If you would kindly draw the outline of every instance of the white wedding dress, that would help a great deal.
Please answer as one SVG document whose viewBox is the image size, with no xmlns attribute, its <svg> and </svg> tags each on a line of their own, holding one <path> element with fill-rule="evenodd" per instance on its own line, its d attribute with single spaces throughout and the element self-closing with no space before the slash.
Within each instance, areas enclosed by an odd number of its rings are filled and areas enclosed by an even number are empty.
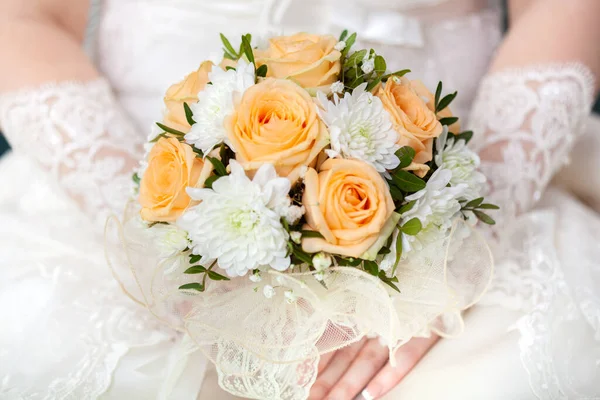
<svg viewBox="0 0 600 400">
<path fill-rule="evenodd" d="M 581 64 L 543 65 L 485 76 L 488 64 L 501 37 L 501 10 L 493 1 L 473 0 L 280 0 L 108 0 L 92 3 L 87 49 L 105 79 L 89 82 L 51 82 L 44 86 L 0 95 L 0 125 L 15 150 L 0 161 L 0 399 L 228 399 L 233 397 L 217 387 L 217 374 L 188 343 L 123 294 L 106 265 L 101 232 L 106 216 L 121 209 L 130 192 L 130 171 L 140 157 L 141 146 L 153 122 L 160 119 L 163 91 L 206 59 L 220 55 L 219 31 L 230 37 L 243 33 L 293 32 L 301 30 L 336 33 L 345 28 L 358 32 L 364 43 L 384 54 L 391 68 L 409 68 L 431 88 L 442 79 L 447 91 L 456 89 L 460 92 L 454 111 L 474 128 L 476 148 L 498 154 L 494 162 L 483 160 L 493 200 L 502 207 L 494 240 L 497 258 L 495 282 L 481 304 L 468 311 L 464 336 L 441 341 L 390 395 L 388 399 L 600 399 L 600 217 L 566 190 L 546 186 L 571 153 L 573 161 L 563 180 L 576 191 L 584 189 L 590 203 L 599 198 L 598 160 L 599 138 L 585 135 L 593 91 L 593 77 Z M 600 124 L 586 130 L 600 135 Z"/>
</svg>

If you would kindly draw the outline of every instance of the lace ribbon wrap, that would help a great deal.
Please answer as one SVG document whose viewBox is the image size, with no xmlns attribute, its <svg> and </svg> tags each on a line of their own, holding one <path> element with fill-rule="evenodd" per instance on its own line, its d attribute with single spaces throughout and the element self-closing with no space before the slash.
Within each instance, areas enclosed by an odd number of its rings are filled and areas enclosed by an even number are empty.
<svg viewBox="0 0 600 400">
<path fill-rule="evenodd" d="M 400 293 L 392 291 L 377 278 L 355 268 L 347 267 L 331 268 L 322 285 L 309 273 L 280 273 L 273 271 L 264 275 L 262 283 L 257 284 L 244 277 L 224 282 L 209 282 L 204 293 L 181 291 L 178 287 L 193 280 L 194 275 L 183 275 L 188 263 L 171 259 L 160 261 L 135 206 L 130 205 L 121 224 L 115 217 L 106 222 L 107 259 L 117 279 L 128 294 L 166 324 L 188 335 L 199 349 L 216 365 L 220 387 L 235 395 L 256 399 L 302 400 L 307 398 L 311 385 L 315 382 L 320 355 L 341 348 L 359 340 L 364 336 L 378 336 L 389 347 L 390 355 L 414 336 L 429 336 L 432 332 L 445 337 L 459 336 L 463 329 L 461 311 L 471 306 L 483 295 L 492 278 L 493 262 L 489 248 L 481 236 L 463 221 L 459 219 L 444 238 L 425 247 L 418 255 L 400 263 L 397 271 Z M 267 283 L 276 288 L 276 295 L 269 299 L 263 295 L 262 287 Z M 284 291 L 292 290 L 297 299 L 293 302 L 286 301 Z"/>
</svg>

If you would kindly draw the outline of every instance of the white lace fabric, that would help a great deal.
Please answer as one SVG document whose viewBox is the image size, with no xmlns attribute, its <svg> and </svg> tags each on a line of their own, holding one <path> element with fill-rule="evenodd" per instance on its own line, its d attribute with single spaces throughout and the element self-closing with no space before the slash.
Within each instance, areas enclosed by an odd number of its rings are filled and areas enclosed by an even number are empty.
<svg viewBox="0 0 600 400">
<path fill-rule="evenodd" d="M 48 84 L 39 88 L 0 95 L 0 126 L 15 150 L 34 159 L 66 193 L 76 201 L 87 215 L 91 217 L 99 227 L 103 226 L 108 216 L 123 209 L 130 194 L 132 172 L 142 155 L 143 136 L 136 132 L 120 108 L 107 81 L 102 79 L 84 83 L 68 82 Z"/>
<path fill-rule="evenodd" d="M 489 191 L 487 199 L 501 207 L 501 211 L 494 215 L 499 224 L 494 233 L 496 266 L 494 283 L 482 303 L 520 309 L 526 313 L 517 325 L 521 333 L 520 345 L 522 361 L 529 374 L 532 391 L 541 399 L 597 399 L 600 392 L 591 382 L 597 382 L 600 372 L 600 338 L 599 334 L 600 300 L 597 293 L 600 282 L 599 252 L 596 246 L 592 246 L 600 218 L 559 191 L 553 190 L 543 196 L 554 174 L 567 162 L 574 143 L 583 130 L 593 102 L 594 78 L 586 66 L 574 63 L 537 66 L 491 74 L 483 80 L 469 121 L 476 136 L 473 141 L 482 159 L 482 168 L 488 179 Z M 543 211 L 529 211 L 541 200 L 548 209 Z M 581 178 L 593 171 L 581 171 Z"/>
<path fill-rule="evenodd" d="M 590 112 L 594 91 L 594 78 L 588 68 L 581 64 L 557 64 L 539 66 L 501 72 L 487 76 L 481 83 L 479 94 L 474 103 L 470 123 L 475 135 L 473 142 L 482 159 L 482 169 L 488 178 L 490 189 L 489 195 L 491 200 L 502 207 L 498 221 L 508 223 L 518 215 L 529 210 L 540 198 L 554 174 L 566 163 L 574 142 L 581 132 Z"/>
<path fill-rule="evenodd" d="M 131 349 L 157 346 L 175 337 L 143 309 L 124 296 L 105 264 L 102 240 L 98 234 L 111 212 L 122 210 L 131 190 L 131 166 L 137 165 L 142 138 L 129 124 L 105 79 L 86 83 L 59 83 L 0 95 L 0 123 L 16 153 L 0 163 L 0 173 L 6 185 L 0 198 L 2 227 L 0 231 L 0 322 L 0 399 L 97 399 L 111 387 L 114 372 Z M 89 218 L 85 218 L 65 193 L 77 201 Z"/>
</svg>

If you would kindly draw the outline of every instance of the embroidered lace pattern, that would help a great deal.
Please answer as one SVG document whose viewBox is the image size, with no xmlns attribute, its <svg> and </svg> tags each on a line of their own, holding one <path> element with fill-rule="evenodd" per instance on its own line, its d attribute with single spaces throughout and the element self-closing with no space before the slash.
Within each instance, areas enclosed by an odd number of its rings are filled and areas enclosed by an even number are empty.
<svg viewBox="0 0 600 400">
<path fill-rule="evenodd" d="M 581 64 L 555 64 L 491 74 L 483 80 L 471 117 L 471 127 L 477 135 L 473 140 L 482 160 L 482 168 L 489 181 L 489 200 L 502 208 L 497 218 L 500 229 L 495 230 L 496 278 L 483 302 L 521 309 L 527 313 L 516 324 L 521 332 L 520 346 L 523 363 L 529 374 L 532 390 L 541 399 L 592 399 L 598 392 L 583 377 L 595 383 L 600 362 L 600 346 L 593 347 L 591 343 L 598 340 L 598 322 L 600 318 L 600 302 L 590 285 L 600 274 L 597 264 L 600 255 L 589 247 L 596 216 L 587 214 L 558 193 L 550 194 L 558 208 L 554 210 L 528 212 L 541 197 L 554 174 L 567 162 L 574 141 L 582 131 L 593 101 L 594 80 L 590 71 Z M 583 225 L 577 221 L 590 221 L 589 227 Z"/>
<path fill-rule="evenodd" d="M 85 213 L 96 221 L 98 226 L 102 226 L 111 212 L 121 212 L 130 193 L 132 171 L 140 158 L 144 136 L 135 131 L 119 107 L 107 82 L 100 79 L 86 83 L 65 83 L 51 84 L 38 88 L 0 96 L 0 122 L 3 131 L 16 151 L 34 158 L 40 165 L 81 207 Z"/>
</svg>

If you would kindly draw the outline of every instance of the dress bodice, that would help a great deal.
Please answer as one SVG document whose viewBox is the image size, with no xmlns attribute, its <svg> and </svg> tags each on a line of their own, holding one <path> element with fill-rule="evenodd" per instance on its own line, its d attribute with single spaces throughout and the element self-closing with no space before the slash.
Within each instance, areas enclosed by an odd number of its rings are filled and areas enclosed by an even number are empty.
<svg viewBox="0 0 600 400">
<path fill-rule="evenodd" d="M 458 90 L 460 95 L 455 106 L 458 115 L 466 116 L 480 79 L 483 75 L 501 35 L 501 11 L 487 0 L 355 0 L 351 1 L 329 0 L 223 0 L 216 2 L 205 0 L 105 0 L 102 4 L 98 29 L 95 58 L 101 71 L 111 82 L 121 102 L 140 128 L 145 131 L 161 112 L 161 98 L 167 87 L 195 68 L 205 59 L 218 60 L 222 54 L 218 33 L 222 32 L 232 39 L 247 31 L 258 37 L 275 33 L 289 33 L 295 31 L 327 32 L 337 35 L 345 28 L 358 33 L 363 45 L 372 47 L 385 56 L 390 68 L 414 70 L 412 76 L 422 79 L 430 87 L 434 88 L 438 80 L 442 80 L 447 90 Z"/>
</svg>

